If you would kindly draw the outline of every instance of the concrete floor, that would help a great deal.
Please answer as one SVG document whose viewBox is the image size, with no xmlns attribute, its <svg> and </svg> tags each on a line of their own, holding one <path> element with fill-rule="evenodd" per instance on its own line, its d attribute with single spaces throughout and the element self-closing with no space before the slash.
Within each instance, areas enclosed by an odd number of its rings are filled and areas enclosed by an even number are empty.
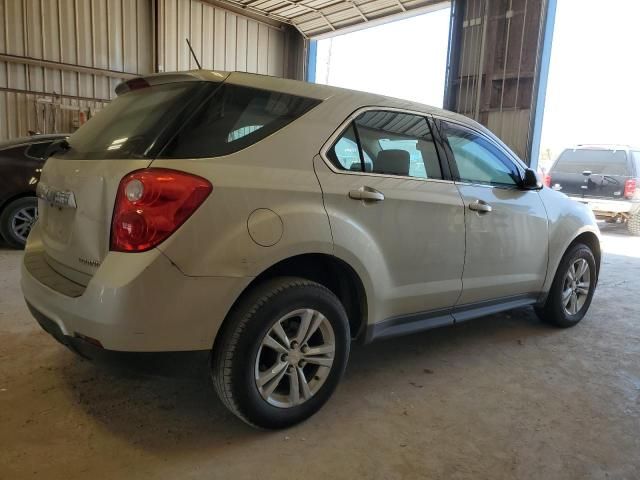
<svg viewBox="0 0 640 480">
<path fill-rule="evenodd" d="M 28 314 L 18 288 L 20 252 L 0 249 L 0 479 L 150 478 L 185 479 L 198 478 L 378 478 L 383 479 L 448 478 L 547 478 L 640 478 L 640 239 L 627 236 L 621 228 L 604 226 L 605 257 L 600 283 L 589 314 L 578 327 L 562 331 L 540 324 L 529 308 L 484 318 L 458 326 L 354 348 L 347 373 L 332 400 L 311 420 L 287 431 L 265 432 L 252 430 L 225 411 L 207 381 L 118 375 L 78 358 L 43 333 Z"/>
</svg>

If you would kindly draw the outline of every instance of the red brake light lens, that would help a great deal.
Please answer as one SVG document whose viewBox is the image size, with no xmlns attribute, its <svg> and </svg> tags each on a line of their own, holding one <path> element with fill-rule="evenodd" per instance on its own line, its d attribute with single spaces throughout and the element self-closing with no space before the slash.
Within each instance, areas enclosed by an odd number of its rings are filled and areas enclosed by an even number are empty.
<svg viewBox="0 0 640 480">
<path fill-rule="evenodd" d="M 551 187 L 552 178 L 551 177 L 549 174 L 545 174 L 543 177 L 543 182 L 546 187 Z"/>
<path fill-rule="evenodd" d="M 178 229 L 195 211 L 209 195 L 213 186 L 204 178 L 175 170 L 156 168 L 149 168 L 130 173 L 121 180 L 116 197 L 112 221 L 110 249 L 114 251 L 129 252 L 140 252 L 148 250 L 158 245 Z"/>
<path fill-rule="evenodd" d="M 632 199 L 634 196 L 636 191 L 637 185 L 636 179 L 628 179 L 625 181 L 624 196 L 624 197 L 628 199 Z"/>
</svg>

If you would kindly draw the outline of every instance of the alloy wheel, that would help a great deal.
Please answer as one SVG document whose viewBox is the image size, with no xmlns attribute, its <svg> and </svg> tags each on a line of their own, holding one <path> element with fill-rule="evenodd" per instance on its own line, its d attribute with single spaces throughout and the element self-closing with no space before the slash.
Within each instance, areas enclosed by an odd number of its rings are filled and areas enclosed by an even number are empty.
<svg viewBox="0 0 640 480">
<path fill-rule="evenodd" d="M 564 278 L 562 296 L 562 304 L 565 311 L 568 315 L 575 315 L 582 309 L 589 295 L 591 278 L 591 274 L 588 262 L 584 258 L 580 258 L 572 262 Z"/>
<path fill-rule="evenodd" d="M 11 228 L 14 235 L 23 242 L 25 242 L 33 225 L 36 221 L 38 217 L 37 206 L 27 206 L 16 211 L 11 221 Z"/>
<path fill-rule="evenodd" d="M 325 382 L 332 368 L 335 351 L 335 336 L 331 324 L 323 314 L 313 309 L 297 309 L 285 315 L 275 322 L 261 342 L 255 364 L 255 382 L 261 397 L 271 405 L 282 408 L 289 408 L 297 406 L 307 401 L 315 395 Z"/>
</svg>

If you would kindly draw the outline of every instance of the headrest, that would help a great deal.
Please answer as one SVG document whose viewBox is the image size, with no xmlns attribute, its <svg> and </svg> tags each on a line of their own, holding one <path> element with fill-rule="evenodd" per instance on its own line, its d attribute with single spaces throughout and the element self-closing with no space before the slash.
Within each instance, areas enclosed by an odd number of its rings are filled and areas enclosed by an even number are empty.
<svg viewBox="0 0 640 480">
<path fill-rule="evenodd" d="M 388 150 L 381 150 L 378 154 L 374 164 L 374 171 L 377 173 L 381 173 L 406 176 L 409 174 L 410 164 L 410 154 L 406 150 L 394 149 Z"/>
</svg>

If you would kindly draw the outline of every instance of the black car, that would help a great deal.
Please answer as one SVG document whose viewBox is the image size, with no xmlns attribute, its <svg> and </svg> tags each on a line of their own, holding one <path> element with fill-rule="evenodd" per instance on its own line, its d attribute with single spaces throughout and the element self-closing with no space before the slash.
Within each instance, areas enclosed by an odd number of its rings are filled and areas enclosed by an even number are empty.
<svg viewBox="0 0 640 480">
<path fill-rule="evenodd" d="M 18 138 L 0 143 L 0 234 L 8 245 L 17 248 L 23 248 L 32 225 L 37 217 L 36 185 L 40 178 L 40 174 L 48 147 L 56 140 L 67 138 L 68 134 L 50 134 Z"/>
<path fill-rule="evenodd" d="M 573 199 L 589 205 L 598 219 L 604 219 L 610 222 L 625 222 L 629 232 L 634 235 L 640 235 L 640 148 L 617 145 L 582 145 L 564 150 L 553 165 L 544 179 L 547 186 L 561 191 Z"/>
</svg>

